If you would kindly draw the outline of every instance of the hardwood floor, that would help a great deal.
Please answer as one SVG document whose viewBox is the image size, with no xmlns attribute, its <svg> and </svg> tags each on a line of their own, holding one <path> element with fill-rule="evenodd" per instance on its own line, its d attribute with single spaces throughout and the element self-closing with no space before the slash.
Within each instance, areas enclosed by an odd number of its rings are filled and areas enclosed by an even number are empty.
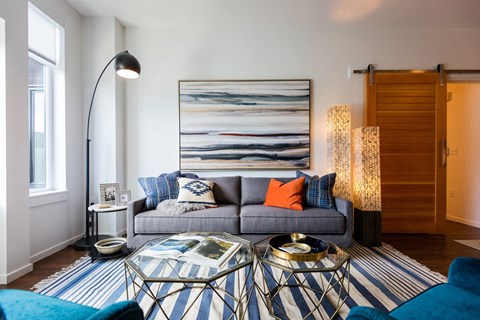
<svg viewBox="0 0 480 320">
<path fill-rule="evenodd" d="M 456 256 L 467 256 L 480 258 L 480 251 L 456 242 L 453 240 L 480 239 L 480 229 L 467 226 L 462 224 L 452 222 L 448 222 L 442 229 L 440 234 L 383 234 L 382 240 L 408 256 L 427 266 L 432 270 L 447 276 L 450 263 Z"/>
<path fill-rule="evenodd" d="M 12 288 L 29 290 L 37 283 L 55 273 L 70 265 L 81 257 L 87 255 L 89 251 L 81 251 L 75 250 L 73 246 L 71 246 L 33 264 L 33 268 L 34 270 L 28 274 L 6 285 L 0 285 L 0 289 L 7 288 Z"/>
<path fill-rule="evenodd" d="M 447 276 L 449 264 L 456 256 L 468 256 L 480 258 L 480 251 L 458 243 L 453 240 L 458 239 L 480 239 L 480 229 L 452 222 L 448 222 L 446 226 L 442 229 L 442 234 L 383 234 L 383 241 L 393 246 L 398 250 L 428 267 L 432 270 Z M 0 285 L 0 288 L 13 288 L 29 290 L 35 284 L 74 262 L 81 257 L 87 255 L 87 251 L 77 251 L 73 247 L 69 247 L 34 264 L 34 270 L 30 273 L 14 281 L 7 285 Z"/>
</svg>

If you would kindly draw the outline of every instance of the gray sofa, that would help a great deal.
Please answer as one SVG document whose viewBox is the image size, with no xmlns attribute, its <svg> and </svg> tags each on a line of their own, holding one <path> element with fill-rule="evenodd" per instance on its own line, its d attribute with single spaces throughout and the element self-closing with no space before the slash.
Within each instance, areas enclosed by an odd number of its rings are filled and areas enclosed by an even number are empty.
<svg viewBox="0 0 480 320">
<path fill-rule="evenodd" d="M 352 242 L 353 224 L 353 206 L 351 202 L 340 198 L 335 199 L 336 209 L 327 209 L 307 207 L 302 211 L 263 206 L 266 194 L 271 178 L 262 178 L 233 176 L 229 177 L 201 178 L 215 183 L 213 191 L 218 207 L 178 214 L 167 213 L 157 209 L 144 211 L 146 198 L 130 201 L 127 210 L 127 239 L 129 248 L 137 248 L 150 239 L 155 238 L 162 234 L 173 234 L 194 231 L 227 232 L 255 242 L 273 234 L 299 232 L 318 237 L 345 247 L 350 246 Z M 283 182 L 289 182 L 295 178 L 276 178 Z"/>
</svg>

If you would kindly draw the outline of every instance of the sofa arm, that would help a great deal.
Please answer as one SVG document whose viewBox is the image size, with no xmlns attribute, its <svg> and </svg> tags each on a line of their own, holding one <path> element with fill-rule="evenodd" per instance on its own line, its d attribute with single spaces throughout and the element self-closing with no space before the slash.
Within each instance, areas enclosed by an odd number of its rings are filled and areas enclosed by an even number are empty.
<svg viewBox="0 0 480 320">
<path fill-rule="evenodd" d="M 342 198 L 336 197 L 335 200 L 337 211 L 342 213 L 346 216 L 353 216 L 353 203 L 350 201 Z"/>
<path fill-rule="evenodd" d="M 356 306 L 358 307 L 353 307 L 350 311 L 346 319 L 349 320 L 395 320 L 394 318 L 389 315 L 376 310 L 374 308 L 362 306 Z"/>
<path fill-rule="evenodd" d="M 336 197 L 335 200 L 337 211 L 341 213 L 345 216 L 346 220 L 346 229 L 345 233 L 346 235 L 350 235 L 349 237 L 349 241 L 350 243 L 346 246 L 350 246 L 352 240 L 351 240 L 353 233 L 353 203 L 350 201 L 342 198 Z"/>
<path fill-rule="evenodd" d="M 144 318 L 143 311 L 139 306 L 137 302 L 131 301 L 122 301 L 113 304 L 105 308 L 100 310 L 88 318 L 87 320 L 143 320 Z"/>
<path fill-rule="evenodd" d="M 453 285 L 464 289 L 474 293 L 480 296 L 480 259 L 476 258 L 466 257 L 456 257 L 450 265 L 448 275 L 448 283 Z"/>
<path fill-rule="evenodd" d="M 146 199 L 146 197 L 143 198 L 131 201 L 128 202 L 127 207 L 127 247 L 129 248 L 133 248 L 133 239 L 135 235 L 135 215 L 144 211 Z"/>
</svg>

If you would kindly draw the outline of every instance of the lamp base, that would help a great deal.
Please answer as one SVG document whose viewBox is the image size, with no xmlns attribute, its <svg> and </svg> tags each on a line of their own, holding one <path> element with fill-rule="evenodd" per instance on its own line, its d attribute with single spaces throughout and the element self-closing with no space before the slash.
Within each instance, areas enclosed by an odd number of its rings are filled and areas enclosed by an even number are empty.
<svg viewBox="0 0 480 320">
<path fill-rule="evenodd" d="M 105 239 L 112 237 L 108 235 L 98 235 L 98 239 L 97 240 L 97 236 L 92 236 L 80 239 L 74 243 L 74 248 L 77 250 L 81 250 L 86 251 L 91 250 L 96 242 Z"/>
<path fill-rule="evenodd" d="M 365 211 L 355 208 L 354 211 L 354 237 L 355 241 L 364 246 L 369 247 L 378 247 L 382 246 L 382 222 L 381 211 Z"/>
</svg>

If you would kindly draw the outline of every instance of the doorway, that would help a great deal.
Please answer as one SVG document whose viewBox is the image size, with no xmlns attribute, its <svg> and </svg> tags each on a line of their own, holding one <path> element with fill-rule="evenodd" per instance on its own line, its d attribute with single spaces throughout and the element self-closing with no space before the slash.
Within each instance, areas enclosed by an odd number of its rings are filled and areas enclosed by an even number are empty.
<svg viewBox="0 0 480 320">
<path fill-rule="evenodd" d="M 464 82 L 448 82 L 447 87 L 447 176 L 447 211 L 446 219 L 475 227 L 480 228 L 480 146 L 478 142 L 480 135 L 480 80 Z"/>
</svg>

